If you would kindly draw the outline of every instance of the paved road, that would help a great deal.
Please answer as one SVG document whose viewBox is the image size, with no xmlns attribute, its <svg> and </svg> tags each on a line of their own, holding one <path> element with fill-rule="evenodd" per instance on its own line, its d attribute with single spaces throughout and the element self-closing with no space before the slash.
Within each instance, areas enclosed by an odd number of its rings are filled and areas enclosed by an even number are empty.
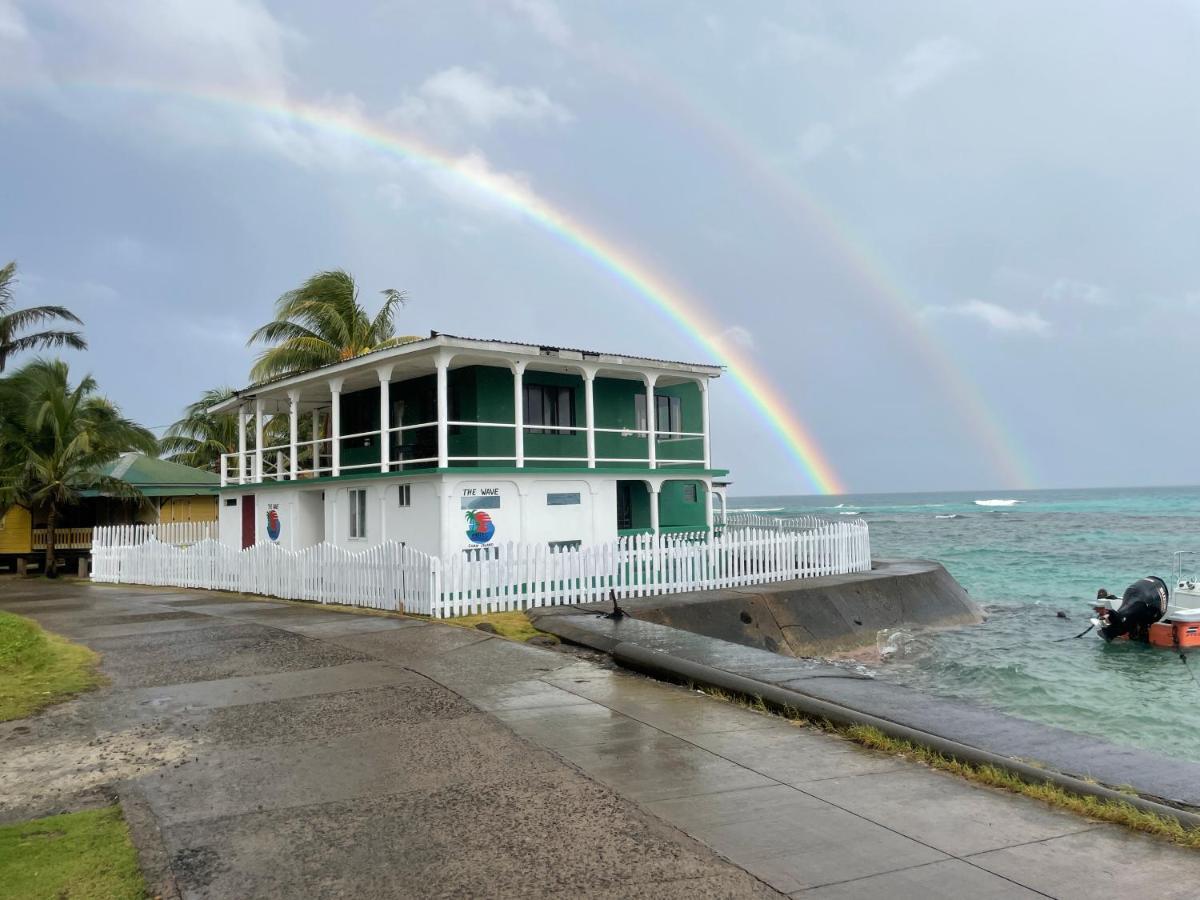
<svg viewBox="0 0 1200 900">
<path fill-rule="evenodd" d="M 0 583 L 0 608 L 26 614 L 101 651 L 112 686 L 63 709 L 82 710 L 102 747 L 122 742 L 130 759 L 123 792 L 153 863 L 157 846 L 185 897 L 635 896 L 1016 897 L 1195 896 L 1200 855 L 970 784 L 779 720 L 564 654 L 504 641 L 475 631 L 393 617 L 360 616 L 198 592 L 8 582 Z M 25 767 L 51 735 L 37 729 L 19 738 L 0 730 L 0 777 L 30 778 Z M 25 792 L 24 811 L 39 799 Z"/>
</svg>

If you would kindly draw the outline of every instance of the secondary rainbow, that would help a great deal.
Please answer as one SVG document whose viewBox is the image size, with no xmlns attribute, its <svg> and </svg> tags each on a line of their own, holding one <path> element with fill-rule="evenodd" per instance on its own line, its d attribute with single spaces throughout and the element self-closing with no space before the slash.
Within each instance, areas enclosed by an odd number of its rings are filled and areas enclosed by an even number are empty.
<svg viewBox="0 0 1200 900">
<path fill-rule="evenodd" d="M 387 153 L 446 172 L 519 212 L 612 274 L 684 331 L 698 345 L 727 366 L 731 378 L 777 434 L 813 488 L 822 494 L 839 494 L 847 492 L 829 460 L 778 389 L 745 352 L 720 336 L 724 328 L 707 314 L 702 304 L 612 240 L 511 178 L 490 171 L 477 156 L 455 157 L 418 139 L 355 116 L 299 101 L 249 97 L 217 89 L 177 88 L 137 82 L 74 82 L 71 87 L 189 99 L 236 109 L 246 109 L 350 136 Z"/>
<path fill-rule="evenodd" d="M 615 60 L 590 52 L 585 57 L 614 76 L 634 81 L 641 97 L 647 97 L 664 109 L 672 119 L 685 121 L 736 164 L 740 173 L 759 185 L 759 195 L 789 214 L 802 213 L 801 219 L 836 256 L 844 260 L 847 273 L 864 286 L 916 351 L 916 357 L 930 370 L 939 389 L 946 394 L 970 433 L 1009 488 L 1031 488 L 1036 481 L 1028 457 L 951 353 L 926 326 L 921 303 L 902 286 L 900 279 L 869 251 L 867 242 L 858 237 L 844 220 L 792 178 L 780 172 L 778 161 L 752 144 L 743 132 L 728 122 L 728 112 L 708 110 L 702 97 L 683 89 L 666 73 L 649 67 L 628 53 Z"/>
</svg>

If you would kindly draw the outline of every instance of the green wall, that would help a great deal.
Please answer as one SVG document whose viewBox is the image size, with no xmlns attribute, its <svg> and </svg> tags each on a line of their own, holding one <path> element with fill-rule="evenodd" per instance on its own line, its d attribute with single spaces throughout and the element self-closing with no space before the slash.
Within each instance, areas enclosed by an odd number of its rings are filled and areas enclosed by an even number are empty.
<svg viewBox="0 0 1200 900">
<path fill-rule="evenodd" d="M 531 457 L 564 457 L 569 458 L 560 463 L 553 460 L 540 460 L 528 463 L 533 466 L 552 467 L 558 466 L 571 467 L 586 466 L 587 454 L 585 396 L 582 376 L 564 373 L 533 372 L 526 371 L 523 378 L 524 385 L 542 385 L 573 388 L 576 430 L 572 433 L 553 431 L 542 433 L 533 433 L 527 430 L 524 435 L 524 452 L 527 460 Z M 508 412 L 510 422 L 513 415 L 511 403 Z"/>
<path fill-rule="evenodd" d="M 641 382 L 628 380 L 597 377 L 594 383 L 593 392 L 595 408 L 595 423 L 597 428 L 619 428 L 635 430 L 637 426 L 635 397 L 646 392 Z M 598 458 L 618 460 L 625 459 L 640 460 L 648 458 L 646 435 L 597 432 L 596 437 L 596 454 Z M 645 462 L 610 462 L 603 465 L 645 468 Z"/>
<path fill-rule="evenodd" d="M 514 418 L 513 373 L 505 367 L 469 366 L 448 371 L 451 420 L 466 421 L 512 422 Z M 586 414 L 583 376 L 566 373 L 526 371 L 524 383 L 571 387 L 574 391 L 576 431 L 572 432 L 524 433 L 525 457 L 563 457 L 562 463 L 552 459 L 530 461 L 532 467 L 579 467 L 586 456 Z M 498 457 L 502 459 L 455 463 L 464 467 L 496 467 L 515 461 L 515 435 L 513 429 L 466 426 L 450 427 L 448 455 Z M 639 381 L 598 377 L 594 383 L 595 421 L 597 428 L 637 429 L 635 398 L 645 390 Z M 436 418 L 436 376 L 430 375 L 390 383 L 391 401 L 404 401 L 399 422 L 393 414 L 392 426 L 430 422 Z M 599 463 L 603 467 L 644 468 L 648 442 L 644 435 L 597 432 L 596 456 L 618 462 Z M 342 431 L 350 433 L 379 429 L 379 391 L 377 387 L 345 394 L 342 398 Z M 391 458 L 396 459 L 400 449 L 407 458 L 437 457 L 436 426 L 393 435 Z M 681 397 L 682 430 L 699 433 L 702 423 L 701 395 L 697 384 L 686 384 L 658 389 L 657 393 Z M 702 438 L 657 440 L 657 454 L 660 460 L 696 460 L 695 467 L 702 466 Z M 378 436 L 342 440 L 342 465 L 379 463 Z M 413 468 L 433 467 L 431 462 Z"/>
<path fill-rule="evenodd" d="M 497 367 L 471 366 L 458 369 L 451 369 L 449 375 L 450 419 L 460 421 L 514 422 L 513 373 Z M 504 457 L 498 460 L 457 462 L 453 465 L 465 467 L 486 467 L 515 463 L 515 436 L 514 429 L 465 426 L 451 426 L 449 438 L 449 456 L 471 456 Z"/>
<path fill-rule="evenodd" d="M 705 498 L 705 485 L 700 481 L 670 481 L 663 484 L 659 499 L 659 528 L 693 528 L 701 530 L 706 529 Z M 690 502 L 684 498 L 686 485 L 694 485 L 696 489 L 696 501 Z"/>
</svg>

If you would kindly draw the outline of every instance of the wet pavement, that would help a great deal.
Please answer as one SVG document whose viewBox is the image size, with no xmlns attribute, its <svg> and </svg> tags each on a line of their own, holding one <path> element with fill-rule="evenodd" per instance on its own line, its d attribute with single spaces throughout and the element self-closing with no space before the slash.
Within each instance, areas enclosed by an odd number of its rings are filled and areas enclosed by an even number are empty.
<svg viewBox="0 0 1200 900">
<path fill-rule="evenodd" d="M 1200 764 L 1022 719 L 964 701 L 932 696 L 881 678 L 862 677 L 852 665 L 832 665 L 810 659 L 794 658 L 632 617 L 613 622 L 596 614 L 598 607 L 555 607 L 530 612 L 538 628 L 610 653 L 619 645 L 634 646 L 790 690 L 965 745 L 1119 789 L 1133 788 L 1144 797 L 1164 799 L 1179 807 L 1200 809 Z"/>
<path fill-rule="evenodd" d="M 166 859 L 183 897 L 643 896 L 1004 897 L 1194 896 L 1200 855 L 971 784 L 760 713 L 571 656 L 440 624 L 181 591 L 0 581 L 0 606 L 101 650 L 112 686 L 63 707 L 76 725 L 85 718 L 96 741 L 145 741 L 136 767 L 108 769 L 119 782 L 146 859 Z M 70 806 L 70 794 L 29 791 L 29 763 L 60 714 L 0 726 L 0 821 L 46 804 Z"/>
</svg>

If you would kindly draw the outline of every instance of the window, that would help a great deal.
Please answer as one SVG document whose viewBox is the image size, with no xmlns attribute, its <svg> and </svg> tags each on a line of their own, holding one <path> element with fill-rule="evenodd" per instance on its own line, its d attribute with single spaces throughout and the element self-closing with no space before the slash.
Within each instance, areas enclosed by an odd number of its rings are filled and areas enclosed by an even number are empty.
<svg viewBox="0 0 1200 900">
<path fill-rule="evenodd" d="M 655 394 L 655 432 L 661 437 L 665 434 L 682 432 L 681 398 L 662 394 Z M 646 411 L 646 396 L 643 392 L 635 395 L 635 410 L 636 430 L 645 432 L 648 428 L 648 423 Z"/>
<path fill-rule="evenodd" d="M 363 539 L 367 538 L 366 527 L 367 490 L 363 489 L 353 489 L 348 491 L 350 520 L 349 527 L 349 538 L 354 539 Z"/>
<path fill-rule="evenodd" d="M 685 483 L 683 486 L 683 502 L 690 503 L 694 503 L 698 502 L 698 491 L 696 483 Z"/>
<path fill-rule="evenodd" d="M 531 433 L 574 434 L 572 430 L 576 425 L 575 404 L 575 390 L 571 387 L 534 384 L 525 384 L 523 388 L 524 424 L 528 426 L 545 426 L 526 429 Z"/>
<path fill-rule="evenodd" d="M 581 504 L 581 493 L 547 493 L 547 506 L 577 505 Z"/>
<path fill-rule="evenodd" d="M 407 507 L 411 506 L 411 485 L 407 484 L 398 485 L 398 505 L 401 507 Z"/>
<path fill-rule="evenodd" d="M 227 507 L 233 507 L 237 506 L 237 498 L 226 498 L 223 504 Z"/>
<path fill-rule="evenodd" d="M 656 395 L 656 431 L 660 434 L 682 432 L 681 399 L 675 396 L 661 395 Z"/>
<path fill-rule="evenodd" d="M 491 509 L 496 509 L 500 508 L 500 497 L 497 495 L 487 495 L 483 496 L 465 496 L 460 499 L 460 508 L 464 510 Z"/>
<path fill-rule="evenodd" d="M 561 541 L 549 541 L 549 547 L 551 551 L 565 551 L 578 550 L 581 546 L 581 540 L 565 540 Z"/>
</svg>

